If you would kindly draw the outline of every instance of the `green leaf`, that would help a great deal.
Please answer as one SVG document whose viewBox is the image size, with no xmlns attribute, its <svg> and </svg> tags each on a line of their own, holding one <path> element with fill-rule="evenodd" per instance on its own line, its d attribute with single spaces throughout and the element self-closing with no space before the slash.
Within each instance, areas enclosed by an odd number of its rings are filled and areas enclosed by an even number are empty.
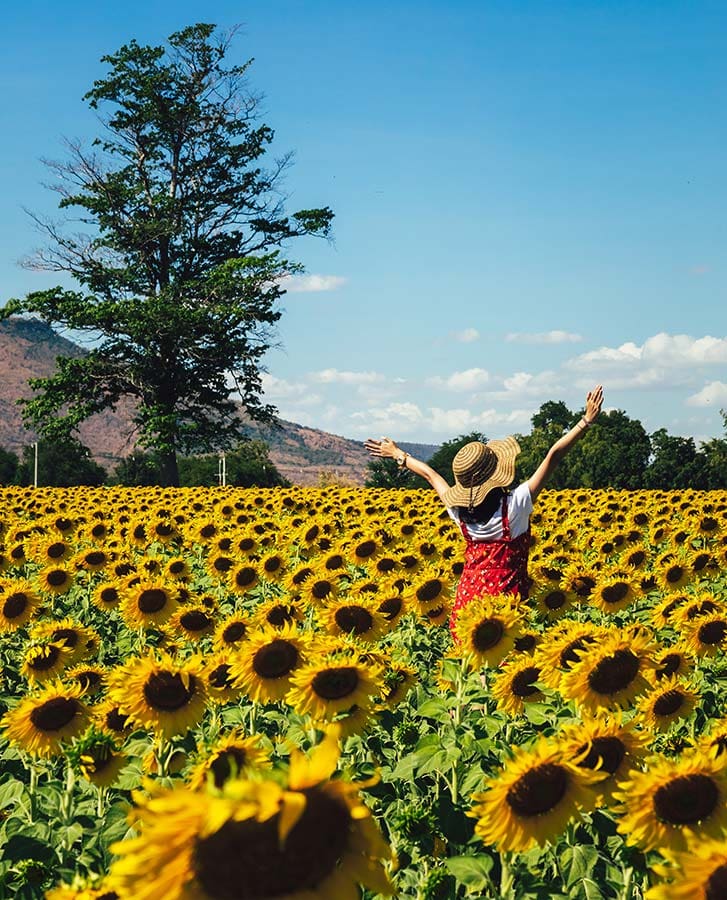
<svg viewBox="0 0 727 900">
<path fill-rule="evenodd" d="M 599 855 L 596 847 L 585 845 L 569 846 L 561 853 L 559 858 L 561 867 L 565 876 L 565 880 L 568 887 L 580 882 L 590 874 L 598 861 Z"/>
<path fill-rule="evenodd" d="M 27 834 L 17 833 L 10 838 L 4 848 L 3 853 L 3 858 L 9 860 L 17 861 L 29 859 L 40 861 L 48 862 L 53 859 L 55 855 L 52 847 L 40 840 Z"/>
<path fill-rule="evenodd" d="M 0 809 L 3 809 L 16 803 L 22 796 L 25 790 L 23 783 L 19 781 L 10 781 L 0 786 Z"/>
<path fill-rule="evenodd" d="M 445 860 L 445 866 L 458 882 L 473 891 L 483 891 L 490 883 L 489 874 L 494 864 L 493 858 L 486 855 L 476 857 L 468 856 L 451 857 Z"/>
<path fill-rule="evenodd" d="M 439 698 L 431 698 L 418 707 L 417 712 L 419 716 L 427 718 L 432 718 L 436 720 L 449 720 L 449 707 Z"/>
</svg>

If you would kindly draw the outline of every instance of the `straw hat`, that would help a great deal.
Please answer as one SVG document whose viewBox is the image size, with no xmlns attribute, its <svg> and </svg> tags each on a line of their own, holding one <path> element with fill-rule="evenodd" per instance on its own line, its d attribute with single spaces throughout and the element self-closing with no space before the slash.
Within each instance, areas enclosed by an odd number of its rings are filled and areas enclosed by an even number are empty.
<svg viewBox="0 0 727 900">
<path fill-rule="evenodd" d="M 445 492 L 442 499 L 447 507 L 461 506 L 471 509 L 483 502 L 488 493 L 495 487 L 505 487 L 513 481 L 515 472 L 515 460 L 521 449 L 514 437 L 509 437 L 502 440 L 493 440 L 486 443 L 475 441 L 468 443 L 457 452 L 452 463 L 455 485 Z"/>
</svg>

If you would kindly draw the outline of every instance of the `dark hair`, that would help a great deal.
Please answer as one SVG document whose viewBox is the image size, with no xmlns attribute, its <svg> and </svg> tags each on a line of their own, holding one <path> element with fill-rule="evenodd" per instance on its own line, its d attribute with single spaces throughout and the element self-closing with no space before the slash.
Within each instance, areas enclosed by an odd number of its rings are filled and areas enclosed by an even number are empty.
<svg viewBox="0 0 727 900">
<path fill-rule="evenodd" d="M 473 523 L 484 524 L 490 520 L 496 511 L 500 509 L 506 489 L 500 487 L 496 487 L 490 491 L 482 502 L 470 511 L 467 506 L 461 506 L 457 507 L 459 515 L 461 521 Z"/>
</svg>

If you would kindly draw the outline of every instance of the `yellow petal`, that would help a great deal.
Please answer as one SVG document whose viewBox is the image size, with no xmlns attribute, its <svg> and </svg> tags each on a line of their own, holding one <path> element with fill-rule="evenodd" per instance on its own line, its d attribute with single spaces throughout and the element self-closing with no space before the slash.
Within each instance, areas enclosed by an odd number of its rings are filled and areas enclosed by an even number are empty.
<svg viewBox="0 0 727 900">
<path fill-rule="evenodd" d="M 291 830 L 295 826 L 302 816 L 306 806 L 306 798 L 304 794 L 299 792 L 285 792 L 282 803 L 278 825 L 278 835 L 280 843 L 283 844 Z"/>
</svg>

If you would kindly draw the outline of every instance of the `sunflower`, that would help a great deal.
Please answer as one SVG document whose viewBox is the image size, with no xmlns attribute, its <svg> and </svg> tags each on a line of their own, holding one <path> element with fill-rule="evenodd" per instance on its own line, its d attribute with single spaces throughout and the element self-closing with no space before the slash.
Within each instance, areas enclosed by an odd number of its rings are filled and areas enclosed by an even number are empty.
<svg viewBox="0 0 727 900">
<path fill-rule="evenodd" d="M 407 593 L 407 598 L 410 599 L 420 613 L 435 606 L 439 606 L 449 601 L 452 585 L 451 580 L 439 570 L 427 566 L 419 571 L 416 578 L 412 579 L 411 586 Z"/>
<path fill-rule="evenodd" d="M 648 689 L 649 684 L 645 676 L 654 668 L 648 656 L 649 640 L 642 637 L 632 638 L 615 634 L 600 644 L 593 646 L 584 652 L 570 670 L 562 675 L 559 688 L 564 697 L 575 700 L 579 705 L 595 711 L 629 705 L 636 695 Z"/>
<path fill-rule="evenodd" d="M 540 669 L 530 658 L 526 657 L 511 661 L 503 664 L 494 680 L 491 690 L 492 695 L 496 698 L 498 708 L 511 715 L 517 715 L 523 713 L 526 703 L 539 702 L 545 698 L 538 685 L 540 674 Z"/>
<path fill-rule="evenodd" d="M 118 704 L 119 713 L 128 715 L 133 723 L 143 728 L 152 728 L 162 739 L 177 734 L 184 734 L 201 720 L 206 707 L 207 693 L 200 665 L 194 661 L 179 662 L 162 652 L 155 655 L 133 658 L 111 672 L 108 694 L 109 700 Z"/>
<path fill-rule="evenodd" d="M 122 598 L 122 588 L 118 582 L 110 581 L 105 581 L 95 587 L 91 600 L 97 608 L 105 611 L 116 608 L 119 604 Z"/>
<path fill-rule="evenodd" d="M 114 737 L 107 732 L 97 730 L 91 726 L 85 734 L 75 741 L 73 746 L 67 755 L 69 759 L 80 772 L 85 779 L 98 787 L 108 787 L 116 782 L 121 771 L 128 761 L 125 754 L 120 753 Z"/>
<path fill-rule="evenodd" d="M 223 704 L 237 699 L 242 692 L 240 687 L 236 685 L 231 674 L 230 659 L 230 651 L 221 651 L 205 659 L 203 665 L 203 675 L 206 684 L 210 702 Z"/>
<path fill-rule="evenodd" d="M 211 577 L 218 581 L 229 580 L 230 574 L 239 564 L 238 559 L 229 553 L 221 552 L 217 552 L 209 555 L 206 560 L 205 565 L 207 570 Z"/>
<path fill-rule="evenodd" d="M 273 598 L 258 605 L 255 610 L 254 623 L 257 627 L 268 627 L 281 628 L 288 624 L 298 625 L 304 621 L 304 612 L 300 605 L 286 598 Z"/>
<path fill-rule="evenodd" d="M 649 546 L 643 543 L 635 543 L 623 549 L 619 556 L 619 564 L 630 569 L 635 571 L 644 569 L 649 561 Z"/>
<path fill-rule="evenodd" d="M 318 605 L 332 602 L 337 598 L 341 585 L 339 573 L 327 574 L 317 568 L 311 571 L 311 574 L 302 581 L 297 589 L 297 593 L 308 602 L 314 605 Z"/>
<path fill-rule="evenodd" d="M 58 538 L 54 536 L 43 540 L 36 543 L 33 549 L 33 557 L 35 561 L 44 566 L 51 565 L 58 565 L 70 559 L 73 554 L 73 548 L 70 542 Z"/>
<path fill-rule="evenodd" d="M 183 556 L 174 556 L 166 560 L 163 569 L 164 575 L 170 579 L 176 581 L 187 581 L 191 576 L 191 567 L 189 561 Z"/>
<path fill-rule="evenodd" d="M 28 647 L 24 654 L 20 673 L 31 682 L 42 682 L 54 679 L 59 676 L 68 663 L 69 653 L 62 644 L 46 642 L 32 645 Z"/>
<path fill-rule="evenodd" d="M 689 626 L 696 620 L 701 619 L 716 613 L 725 614 L 726 610 L 723 602 L 708 594 L 687 597 L 685 602 L 674 612 L 672 624 L 677 631 Z"/>
<path fill-rule="evenodd" d="M 250 634 L 249 638 L 240 648 L 230 665 L 231 675 L 253 702 L 268 702 L 282 699 L 290 688 L 290 679 L 294 671 L 304 663 L 307 646 L 306 638 L 289 625 L 282 629 L 262 629 Z"/>
<path fill-rule="evenodd" d="M 668 853 L 669 866 L 658 865 L 652 867 L 658 875 L 670 879 L 670 883 L 657 885 L 648 890 L 644 900 L 719 900 L 727 895 L 727 849 L 723 840 L 689 841 L 687 851 Z"/>
<path fill-rule="evenodd" d="M 598 570 L 593 566 L 588 566 L 583 563 L 578 561 L 572 563 L 567 566 L 563 573 L 560 585 L 566 591 L 574 594 L 582 601 L 589 599 L 593 590 L 597 585 L 599 578 Z"/>
<path fill-rule="evenodd" d="M 61 884 L 47 891 L 44 896 L 46 900 L 120 900 L 119 894 L 113 889 L 107 879 L 94 876 L 87 878 L 82 878 L 76 874 L 71 885 Z"/>
<path fill-rule="evenodd" d="M 660 682 L 664 679 L 673 676 L 683 677 L 690 674 L 694 665 L 694 657 L 685 645 L 679 643 L 668 647 L 663 647 L 652 657 L 655 664 L 655 668 L 653 674 L 656 682 Z"/>
<path fill-rule="evenodd" d="M 351 635 L 359 640 L 368 641 L 376 641 L 390 628 L 389 624 L 383 615 L 378 612 L 379 598 L 365 599 L 362 594 L 355 598 L 345 599 L 317 610 L 317 617 L 328 633 L 335 635 Z"/>
<path fill-rule="evenodd" d="M 609 806 L 616 786 L 643 757 L 646 737 L 635 729 L 632 722 L 624 726 L 620 712 L 614 715 L 600 714 L 593 716 L 585 714 L 578 724 L 567 727 L 557 736 L 565 755 L 580 768 L 606 773 L 606 778 L 592 787 L 597 795 L 596 806 Z"/>
<path fill-rule="evenodd" d="M 573 606 L 574 595 L 570 594 L 558 587 L 550 586 L 545 586 L 534 593 L 531 598 L 535 605 L 537 611 L 551 621 L 561 617 Z"/>
<path fill-rule="evenodd" d="M 377 667 L 364 663 L 358 655 L 348 654 L 341 659 L 329 658 L 319 663 L 312 663 L 300 667 L 291 677 L 291 687 L 284 700 L 303 715 L 309 715 L 317 722 L 330 721 L 339 713 L 349 710 L 354 706 L 367 710 L 371 707 L 373 699 L 381 693 L 382 670 Z"/>
<path fill-rule="evenodd" d="M 376 607 L 376 611 L 386 620 L 388 629 L 393 630 L 407 610 L 407 606 L 404 596 L 393 586 L 387 586 L 377 594 Z"/>
<path fill-rule="evenodd" d="M 699 699 L 699 694 L 695 691 L 689 689 L 681 678 L 674 676 L 660 680 L 657 688 L 642 698 L 638 705 L 638 711 L 652 731 L 667 731 L 673 722 L 688 717 L 694 709 Z"/>
<path fill-rule="evenodd" d="M 193 606 L 181 606 L 169 620 L 166 627 L 167 631 L 189 641 L 198 642 L 215 631 L 215 620 L 208 609 L 200 605 Z"/>
<path fill-rule="evenodd" d="M 122 617 L 129 628 L 133 629 L 155 627 L 165 624 L 170 619 L 177 607 L 174 590 L 161 580 L 153 581 L 140 581 L 126 590 L 120 607 Z"/>
<path fill-rule="evenodd" d="M 651 616 L 657 627 L 665 627 L 671 625 L 680 606 L 686 603 L 690 599 L 686 594 L 677 592 L 670 594 L 651 610 Z"/>
<path fill-rule="evenodd" d="M 727 616 L 723 613 L 717 613 L 701 617 L 690 623 L 689 632 L 685 641 L 687 648 L 699 657 L 712 657 L 723 653 L 727 643 Z"/>
<path fill-rule="evenodd" d="M 609 614 L 621 611 L 631 604 L 635 598 L 636 592 L 634 585 L 625 573 L 613 572 L 598 580 L 590 596 L 590 601 L 603 612 Z"/>
<path fill-rule="evenodd" d="M 246 737 L 239 731 L 233 731 L 220 739 L 199 761 L 192 770 L 187 780 L 190 788 L 195 791 L 204 788 L 208 781 L 219 791 L 229 779 L 236 779 L 248 774 L 251 769 L 271 768 L 270 755 L 261 747 L 264 739 L 260 734 Z"/>
<path fill-rule="evenodd" d="M 686 850 L 688 837 L 701 841 L 710 838 L 724 838 L 727 826 L 727 754 L 717 757 L 698 752 L 694 752 L 679 759 L 652 758 L 647 761 L 647 770 L 643 772 L 632 771 L 628 780 L 619 784 L 619 791 L 613 795 L 621 805 L 616 827 L 629 845 L 635 845 L 644 850 Z"/>
<path fill-rule="evenodd" d="M 16 631 L 26 625 L 36 611 L 42 601 L 32 582 L 26 579 L 0 581 L 0 633 L 4 633 Z"/>
<path fill-rule="evenodd" d="M 277 582 L 281 580 L 285 574 L 288 563 L 286 556 L 279 552 L 273 551 L 262 557 L 259 561 L 261 575 L 269 582 Z"/>
<path fill-rule="evenodd" d="M 74 560 L 77 567 L 91 573 L 97 573 L 104 570 L 111 560 L 110 554 L 103 549 L 96 547 L 92 547 L 81 552 L 75 556 Z"/>
<path fill-rule="evenodd" d="M 387 665 L 383 672 L 383 688 L 381 692 L 380 706 L 392 709 L 402 701 L 409 690 L 414 684 L 418 675 L 417 670 L 410 666 L 398 662 L 394 662 Z"/>
<path fill-rule="evenodd" d="M 366 805 L 359 798 L 357 785 L 330 779 L 338 762 L 338 751 L 332 739 L 325 740 L 308 760 L 297 752 L 293 754 L 286 784 L 265 780 L 230 780 L 216 793 L 181 788 L 167 789 L 150 785 L 151 797 L 135 795 L 134 824 L 140 836 L 112 845 L 112 851 L 122 858 L 113 863 L 110 876 L 122 895 L 142 900 L 188 896 L 203 900 L 258 900 L 267 896 L 279 900 L 336 900 L 356 896 L 356 882 L 386 897 L 394 893 L 381 862 L 392 857 Z"/>
<path fill-rule="evenodd" d="M 469 815 L 478 820 L 474 831 L 486 845 L 495 845 L 500 852 L 526 850 L 553 840 L 563 831 L 568 822 L 583 810 L 593 808 L 595 801 L 595 794 L 591 786 L 602 779 L 603 775 L 579 767 L 565 758 L 562 748 L 542 736 L 531 750 L 518 749 L 501 771 L 487 781 L 485 791 L 472 796 L 475 803 Z"/>
<path fill-rule="evenodd" d="M 420 610 L 420 617 L 424 624 L 431 627 L 440 626 L 444 624 L 450 619 L 452 610 L 452 604 L 450 600 L 439 604 L 434 604 L 426 609 Z"/>
<path fill-rule="evenodd" d="M 493 595 L 474 599 L 459 610 L 454 621 L 454 629 L 457 640 L 456 650 L 459 655 L 469 655 L 476 667 L 486 665 L 497 666 L 512 649 L 515 641 L 522 633 L 523 615 L 515 608 L 515 598 L 510 595 Z"/>
<path fill-rule="evenodd" d="M 85 696 L 94 696 L 103 693 L 106 687 L 108 670 L 100 666 L 84 663 L 80 663 L 67 670 L 65 676 L 67 680 L 78 683 L 82 688 Z"/>
<path fill-rule="evenodd" d="M 251 622 L 248 617 L 243 614 L 233 614 L 220 622 L 215 630 L 214 643 L 215 648 L 220 650 L 223 649 L 235 648 L 245 641 L 251 629 Z"/>
<path fill-rule="evenodd" d="M 244 563 L 235 565 L 231 568 L 227 576 L 229 590 L 236 594 L 243 594 L 257 586 L 259 579 L 259 571 L 255 563 L 249 561 Z"/>
<path fill-rule="evenodd" d="M 31 754 L 46 757 L 61 754 L 61 742 L 75 737 L 85 729 L 89 712 L 80 699 L 81 689 L 79 685 L 66 685 L 57 681 L 48 684 L 37 694 L 28 695 L 16 706 L 5 714 L 0 724 L 4 729 L 7 739 Z"/>
<path fill-rule="evenodd" d="M 133 732 L 134 728 L 134 724 L 130 717 L 120 711 L 118 702 L 106 699 L 92 708 L 92 712 L 96 726 L 110 734 L 123 739 Z"/>
<path fill-rule="evenodd" d="M 677 555 L 671 554 L 671 559 L 662 561 L 657 566 L 655 563 L 655 571 L 657 574 L 657 584 L 665 591 L 679 591 L 683 589 L 685 585 L 689 583 L 692 577 L 692 573 L 689 561 L 683 554 Z"/>
<path fill-rule="evenodd" d="M 37 576 L 37 583 L 41 591 L 53 595 L 59 595 L 67 593 L 74 583 L 74 576 L 72 572 L 61 565 L 49 565 L 41 570 Z"/>
<path fill-rule="evenodd" d="M 81 624 L 69 617 L 52 622 L 36 622 L 31 630 L 31 638 L 34 640 L 55 642 L 63 646 L 67 652 L 66 665 L 73 665 L 87 658 L 97 652 L 100 646 L 100 639 L 98 634 L 93 628 Z"/>
</svg>

